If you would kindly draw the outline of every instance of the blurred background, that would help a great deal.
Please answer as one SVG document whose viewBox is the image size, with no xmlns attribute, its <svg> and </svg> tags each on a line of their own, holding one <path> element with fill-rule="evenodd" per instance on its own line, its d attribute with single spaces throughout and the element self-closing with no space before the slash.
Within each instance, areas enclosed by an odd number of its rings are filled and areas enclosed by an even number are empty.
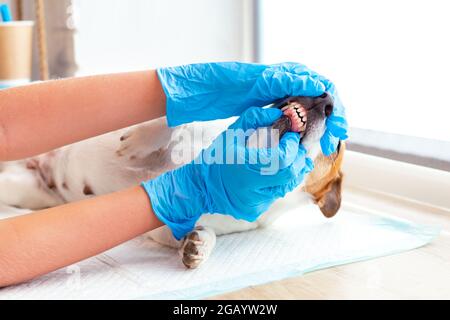
<svg viewBox="0 0 450 320">
<path fill-rule="evenodd" d="M 189 0 L 42 0 L 45 16 L 45 31 L 49 77 L 54 78 L 126 71 L 198 62 L 235 60 L 268 63 L 294 61 L 306 64 L 334 81 L 346 106 L 351 129 L 349 147 L 353 150 L 439 169 L 450 171 L 450 103 L 447 98 L 450 71 L 449 2 L 445 0 L 380 0 L 376 1 L 334 0 Z M 35 21 L 37 0 L 9 0 L 4 2 L 9 3 L 16 18 Z M 34 50 L 33 79 L 39 79 L 39 49 Z"/>
</svg>

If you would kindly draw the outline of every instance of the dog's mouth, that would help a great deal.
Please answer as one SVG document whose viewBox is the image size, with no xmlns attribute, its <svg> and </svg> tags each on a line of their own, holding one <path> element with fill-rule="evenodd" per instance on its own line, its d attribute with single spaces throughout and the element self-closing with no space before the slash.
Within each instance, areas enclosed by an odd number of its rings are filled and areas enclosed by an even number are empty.
<svg viewBox="0 0 450 320">
<path fill-rule="evenodd" d="M 307 110 L 302 104 L 297 101 L 293 101 L 293 102 L 288 104 L 280 109 L 283 111 L 284 115 L 288 117 L 291 123 L 291 131 L 300 133 L 305 131 L 307 127 L 306 128 L 307 120 Z"/>
<path fill-rule="evenodd" d="M 285 133 L 289 131 L 301 133 L 303 139 L 310 135 L 315 135 L 318 128 L 324 127 L 324 123 L 326 118 L 331 115 L 333 108 L 333 98 L 327 93 L 325 93 L 317 97 L 291 97 L 284 99 L 273 106 L 282 110 L 284 115 L 273 124 L 273 129 L 278 129 L 280 138 Z"/>
</svg>

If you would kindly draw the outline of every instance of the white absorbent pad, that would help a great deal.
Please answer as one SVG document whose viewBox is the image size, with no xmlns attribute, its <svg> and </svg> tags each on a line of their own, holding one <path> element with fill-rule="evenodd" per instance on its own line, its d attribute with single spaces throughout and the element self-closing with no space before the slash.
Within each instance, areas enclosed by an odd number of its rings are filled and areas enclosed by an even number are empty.
<svg viewBox="0 0 450 320">
<path fill-rule="evenodd" d="M 305 208 L 289 211 L 273 225 L 264 229 L 227 235 L 218 237 L 216 246 L 208 261 L 195 270 L 186 269 L 182 264 L 177 250 L 159 245 L 145 237 L 140 237 L 97 256 L 21 285 L 0 289 L 0 299 L 183 299 L 192 299 L 215 295 L 248 286 L 299 275 L 311 271 L 333 266 L 401 252 L 422 246 L 431 241 L 439 232 L 438 228 L 424 226 L 385 216 L 376 215 L 345 207 L 332 219 L 325 219 L 314 205 Z"/>
</svg>

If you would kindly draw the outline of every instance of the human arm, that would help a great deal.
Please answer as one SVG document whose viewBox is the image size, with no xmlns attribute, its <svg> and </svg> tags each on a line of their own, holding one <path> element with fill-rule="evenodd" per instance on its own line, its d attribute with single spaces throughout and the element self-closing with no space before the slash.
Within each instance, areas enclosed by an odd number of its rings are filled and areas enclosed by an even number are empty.
<svg viewBox="0 0 450 320">
<path fill-rule="evenodd" d="M 147 195 L 141 187 L 133 187 L 125 190 L 56 207 L 39 211 L 23 216 L 0 220 L 0 287 L 16 284 L 50 272 L 100 253 L 155 228 L 162 226 L 162 222 L 155 217 Z"/>
<path fill-rule="evenodd" d="M 63 79 L 37 83 L 25 86 L 0 90 L 0 160 L 14 160 L 35 155 L 81 140 L 159 117 L 164 116 L 166 112 L 165 102 L 165 96 L 155 70 Z"/>
</svg>

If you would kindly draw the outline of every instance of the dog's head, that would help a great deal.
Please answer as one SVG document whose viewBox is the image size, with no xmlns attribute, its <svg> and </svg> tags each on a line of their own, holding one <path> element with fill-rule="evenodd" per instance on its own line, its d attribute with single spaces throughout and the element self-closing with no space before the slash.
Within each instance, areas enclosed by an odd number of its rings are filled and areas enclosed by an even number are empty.
<svg viewBox="0 0 450 320">
<path fill-rule="evenodd" d="M 340 142 L 336 151 L 329 156 L 323 155 L 320 151 L 320 140 L 325 131 L 325 123 L 328 116 L 330 116 L 333 110 L 333 99 L 329 94 L 325 93 L 318 97 L 290 97 L 279 102 L 274 106 L 283 110 L 286 115 L 275 123 L 273 127 L 280 130 L 280 135 L 287 131 L 297 131 L 302 133 L 301 143 L 305 146 L 308 151 L 308 156 L 314 158 L 314 169 L 307 177 L 303 188 L 306 192 L 310 193 L 322 212 L 326 217 L 331 217 L 335 215 L 339 209 L 341 204 L 341 192 L 343 176 L 341 169 L 345 146 L 343 142 Z"/>
</svg>

